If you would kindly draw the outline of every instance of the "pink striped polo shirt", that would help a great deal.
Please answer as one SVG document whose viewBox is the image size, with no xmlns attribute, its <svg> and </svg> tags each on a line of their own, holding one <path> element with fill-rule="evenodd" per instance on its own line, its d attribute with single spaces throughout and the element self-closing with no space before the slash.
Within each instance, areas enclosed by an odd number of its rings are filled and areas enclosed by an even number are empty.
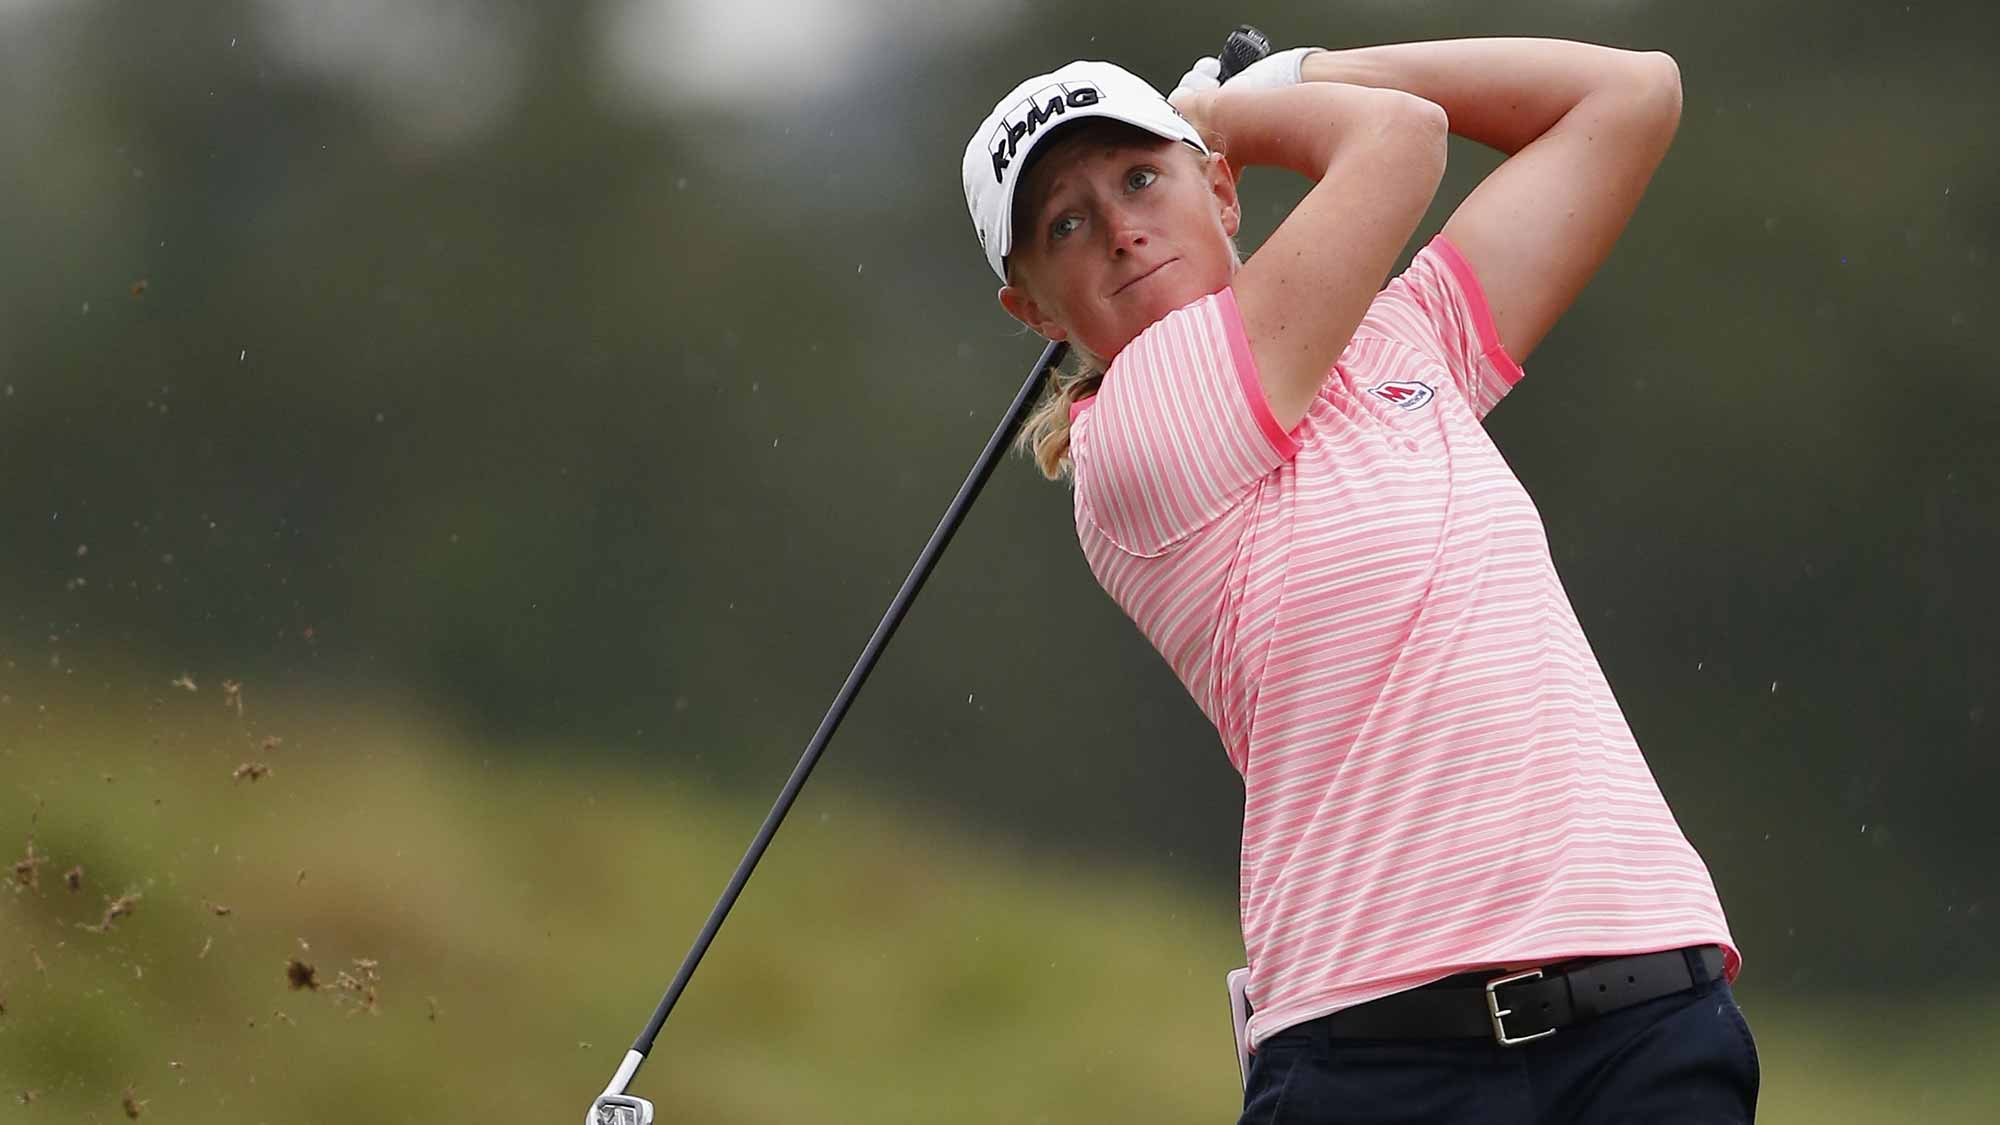
<svg viewBox="0 0 2000 1125">
<path fill-rule="evenodd" d="M 1678 827 L 1602 674 L 1553 566 L 1537 510 L 1480 423 L 1522 374 L 1498 341 L 1490 311 L 1467 260 L 1440 235 L 1382 290 L 1296 428 L 1284 432 L 1265 399 L 1231 288 L 1201 299 L 1157 321 L 1116 356 L 1097 394 L 1071 410 L 1076 533 L 1094 575 L 1172 667 L 1214 726 L 1245 787 L 1240 884 L 1241 927 L 1252 975 L 1250 1037 L 1473 968 L 1721 943 L 1730 980 L 1741 967 L 1707 869 Z"/>
</svg>

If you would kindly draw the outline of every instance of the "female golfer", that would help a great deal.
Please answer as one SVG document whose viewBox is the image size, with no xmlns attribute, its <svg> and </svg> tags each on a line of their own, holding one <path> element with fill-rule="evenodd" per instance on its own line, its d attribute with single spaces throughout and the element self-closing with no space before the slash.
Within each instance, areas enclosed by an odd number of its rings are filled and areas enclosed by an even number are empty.
<svg viewBox="0 0 2000 1125">
<path fill-rule="evenodd" d="M 1213 723 L 1245 789 L 1239 906 L 1254 1010 L 1243 1122 L 1749 1122 L 1760 1082 L 1754 1044 L 1728 987 L 1741 965 L 1708 873 L 1666 806 L 1556 576 L 1537 511 L 1480 423 L 1521 377 L 1524 360 L 1605 259 L 1677 130 L 1679 71 L 1670 57 L 1550 40 L 1472 40 L 1281 52 L 1218 88 L 1213 60 L 1201 60 L 1170 103 L 1144 81 L 1108 63 L 1079 62 L 1025 81 L 997 104 L 964 153 L 967 201 L 1005 310 L 1046 338 L 1069 341 L 1081 369 L 1059 377 L 1022 438 L 1047 476 L 1072 481 L 1076 533 L 1094 575 L 1161 653 Z M 1400 275 L 1387 276 L 1441 182 L 1448 130 L 1508 153 Z M 1238 262 L 1239 168 L 1283 166 L 1315 185 L 1252 259 Z"/>
</svg>

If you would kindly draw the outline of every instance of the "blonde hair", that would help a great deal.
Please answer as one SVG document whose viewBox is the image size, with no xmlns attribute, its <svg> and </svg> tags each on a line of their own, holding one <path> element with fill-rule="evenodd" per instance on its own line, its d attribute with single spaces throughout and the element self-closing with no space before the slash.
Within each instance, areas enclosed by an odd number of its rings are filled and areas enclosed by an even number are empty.
<svg viewBox="0 0 2000 1125">
<path fill-rule="evenodd" d="M 1097 392 L 1108 365 L 1072 340 L 1069 352 L 1072 370 L 1050 369 L 1046 388 L 1030 412 L 1014 442 L 1014 450 L 1030 455 L 1045 478 L 1053 481 L 1068 478 L 1072 468 L 1069 457 L 1071 405 Z"/>
</svg>

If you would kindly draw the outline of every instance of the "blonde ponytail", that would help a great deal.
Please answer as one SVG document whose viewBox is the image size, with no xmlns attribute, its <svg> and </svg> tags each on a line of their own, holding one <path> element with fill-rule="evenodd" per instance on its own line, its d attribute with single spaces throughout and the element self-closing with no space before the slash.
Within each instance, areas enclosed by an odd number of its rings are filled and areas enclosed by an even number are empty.
<svg viewBox="0 0 2000 1125">
<path fill-rule="evenodd" d="M 1072 467 L 1069 457 L 1070 410 L 1073 404 L 1095 393 L 1103 380 L 1105 368 L 1104 362 L 1072 343 L 1070 353 L 1073 370 L 1065 372 L 1059 368 L 1050 371 L 1048 386 L 1029 414 L 1014 442 L 1014 450 L 1030 455 L 1045 478 L 1053 481 L 1068 478 Z"/>
</svg>

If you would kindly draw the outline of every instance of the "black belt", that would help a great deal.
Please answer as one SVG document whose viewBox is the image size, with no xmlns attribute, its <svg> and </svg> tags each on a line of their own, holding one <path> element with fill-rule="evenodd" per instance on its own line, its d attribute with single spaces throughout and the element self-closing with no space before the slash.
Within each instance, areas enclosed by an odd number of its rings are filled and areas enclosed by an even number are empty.
<svg viewBox="0 0 2000 1125">
<path fill-rule="evenodd" d="M 1461 974 L 1288 1027 L 1279 1035 L 1323 1034 L 1330 1038 L 1490 1038 L 1502 1045 L 1512 1045 L 1551 1035 L 1559 1028 L 1592 1019 L 1635 1004 L 1691 989 L 1700 982 L 1719 978 L 1724 958 L 1719 946 L 1709 945 L 1649 954 L 1571 962 L 1494 975 Z"/>
</svg>

